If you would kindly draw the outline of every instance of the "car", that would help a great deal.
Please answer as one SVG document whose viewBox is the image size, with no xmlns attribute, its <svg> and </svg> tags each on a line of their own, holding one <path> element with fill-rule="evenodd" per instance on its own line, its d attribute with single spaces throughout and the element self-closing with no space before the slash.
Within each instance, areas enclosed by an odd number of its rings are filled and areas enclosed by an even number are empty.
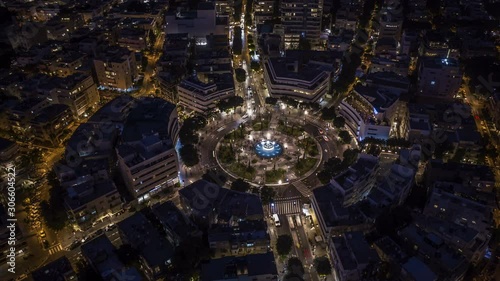
<svg viewBox="0 0 500 281">
<path fill-rule="evenodd" d="M 242 119 L 244 119 L 248 118 L 248 115 L 246 114 L 242 116 Z"/>
<path fill-rule="evenodd" d="M 41 230 L 40 232 L 40 236 L 41 238 L 45 238 L 46 236 L 46 234 L 44 230 Z"/>
<path fill-rule="evenodd" d="M 329 140 L 327 136 L 323 136 L 323 138 L 327 143 Z"/>
<path fill-rule="evenodd" d="M 325 132 L 321 129 L 318 129 L 318 131 L 321 135 L 322 134 Z"/>
<path fill-rule="evenodd" d="M 69 250 L 73 250 L 80 246 L 82 243 L 81 241 L 75 241 L 69 246 Z"/>
</svg>

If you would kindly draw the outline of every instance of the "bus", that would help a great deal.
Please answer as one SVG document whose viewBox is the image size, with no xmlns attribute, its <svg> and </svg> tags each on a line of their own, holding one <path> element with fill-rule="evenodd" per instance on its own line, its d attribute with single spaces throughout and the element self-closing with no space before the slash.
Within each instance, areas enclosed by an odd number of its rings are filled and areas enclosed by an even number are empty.
<svg viewBox="0 0 500 281">
<path fill-rule="evenodd" d="M 275 222 L 275 226 L 277 227 L 281 226 L 281 224 L 279 218 L 277 214 L 273 214 L 273 218 Z"/>
</svg>

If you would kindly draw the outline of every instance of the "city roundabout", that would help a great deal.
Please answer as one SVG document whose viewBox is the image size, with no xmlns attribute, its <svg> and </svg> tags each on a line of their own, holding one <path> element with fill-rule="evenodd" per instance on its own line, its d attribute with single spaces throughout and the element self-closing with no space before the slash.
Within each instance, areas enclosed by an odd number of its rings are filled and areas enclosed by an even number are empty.
<svg viewBox="0 0 500 281">
<path fill-rule="evenodd" d="M 273 186 L 285 185 L 309 176 L 315 172 L 322 160 L 322 150 L 317 140 L 306 132 L 301 126 L 275 119 L 270 116 L 242 123 L 224 135 L 217 143 L 214 155 L 218 164 L 224 172 L 235 178 L 242 178 L 253 184 Z"/>
</svg>

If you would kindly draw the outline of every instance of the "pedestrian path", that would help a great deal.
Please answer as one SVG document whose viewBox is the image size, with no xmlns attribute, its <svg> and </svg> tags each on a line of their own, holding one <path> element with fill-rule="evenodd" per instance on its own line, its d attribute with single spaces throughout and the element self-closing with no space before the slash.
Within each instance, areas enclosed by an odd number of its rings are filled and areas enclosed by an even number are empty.
<svg viewBox="0 0 500 281">
<path fill-rule="evenodd" d="M 312 195 L 312 192 L 302 181 L 298 180 L 300 181 L 296 181 L 292 184 L 304 197 L 308 197 Z"/>
<path fill-rule="evenodd" d="M 285 198 L 276 198 L 273 202 L 266 206 L 265 205 L 266 211 L 267 211 L 271 214 L 286 215 L 294 214 L 298 214 L 301 212 L 301 208 L 300 197 L 289 197 Z"/>
<path fill-rule="evenodd" d="M 52 255 L 58 252 L 63 250 L 63 248 L 61 244 L 57 244 L 55 245 L 50 248 L 49 249 L 49 254 Z"/>
</svg>

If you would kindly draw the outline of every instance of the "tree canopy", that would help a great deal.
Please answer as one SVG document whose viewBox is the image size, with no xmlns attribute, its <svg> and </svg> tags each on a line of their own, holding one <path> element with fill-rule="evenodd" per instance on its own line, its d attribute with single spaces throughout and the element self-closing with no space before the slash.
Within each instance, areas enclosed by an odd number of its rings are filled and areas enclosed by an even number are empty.
<svg viewBox="0 0 500 281">
<path fill-rule="evenodd" d="M 303 276 L 305 272 L 304 269 L 303 265 L 300 259 L 296 257 L 292 257 L 288 259 L 287 266 L 287 271 L 292 274 L 297 275 L 301 277 Z"/>
<path fill-rule="evenodd" d="M 340 138 L 344 144 L 349 144 L 351 142 L 352 138 L 348 132 L 344 130 L 343 130 L 341 131 L 340 131 L 338 135 L 339 135 Z"/>
<path fill-rule="evenodd" d="M 331 274 L 332 270 L 331 265 L 329 259 L 325 256 L 321 257 L 319 257 L 314 259 L 313 263 L 316 270 L 319 275 L 323 276 Z"/>
<path fill-rule="evenodd" d="M 321 110 L 321 119 L 326 120 L 333 120 L 336 116 L 335 110 L 333 106 L 329 108 L 326 108 L 326 107 Z"/>
<path fill-rule="evenodd" d="M 196 116 L 188 118 L 183 122 L 183 124 L 179 132 L 179 137 L 180 141 L 183 145 L 188 144 L 196 144 L 198 141 L 198 136 L 195 132 L 205 127 L 207 123 L 207 122 L 206 118 L 199 116 Z"/>
<path fill-rule="evenodd" d="M 241 27 L 237 26 L 234 28 L 233 47 L 232 45 L 233 53 L 233 54 L 237 55 L 241 55 L 243 46 L 242 39 L 241 40 L 242 32 Z M 241 8 L 241 4 L 239 7 Z M 237 7 L 236 5 L 235 9 Z"/>
<path fill-rule="evenodd" d="M 255 61 L 251 61 L 251 62 L 250 66 L 253 71 L 259 71 L 261 68 L 261 66 L 259 62 Z"/>
<path fill-rule="evenodd" d="M 271 105 L 276 105 L 278 100 L 279 99 L 271 97 L 267 97 L 266 96 L 265 103 Z"/>
<path fill-rule="evenodd" d="M 239 68 L 235 69 L 235 74 L 237 82 L 243 83 L 246 79 L 246 71 L 242 68 Z"/>
<path fill-rule="evenodd" d="M 273 200 L 276 195 L 276 191 L 272 188 L 267 186 L 263 186 L 260 191 L 261 201 L 262 199 L 262 204 L 268 204 Z"/>
<path fill-rule="evenodd" d="M 64 228 L 68 220 L 68 217 L 64 208 L 64 196 L 65 190 L 60 184 L 58 180 L 54 171 L 51 171 L 47 176 L 47 180 L 51 188 L 49 192 L 50 196 L 49 202 L 45 200 L 40 203 L 41 210 L 41 214 L 48 228 L 55 230 L 60 230 Z"/>
<path fill-rule="evenodd" d="M 180 148 L 179 153 L 181 158 L 183 162 L 187 167 L 191 167 L 196 165 L 199 163 L 198 152 L 197 148 L 192 144 L 185 144 Z"/>
<path fill-rule="evenodd" d="M 238 106 L 242 106 L 244 101 L 242 97 L 236 96 L 232 96 L 234 97 L 229 97 L 228 99 L 222 100 L 217 103 L 217 106 L 220 111 L 225 111 L 234 108 Z"/>
<path fill-rule="evenodd" d="M 329 159 L 325 162 L 323 166 L 323 170 L 319 172 L 317 176 L 321 183 L 324 184 L 328 183 L 331 179 L 333 177 L 345 170 L 357 160 L 358 155 L 360 151 L 356 149 L 347 149 L 343 154 L 343 159 L 335 157 Z"/>
<path fill-rule="evenodd" d="M 231 190 L 233 190 L 241 192 L 247 192 L 250 188 L 251 187 L 249 183 L 240 178 L 239 178 L 232 182 L 231 186 Z"/>
<path fill-rule="evenodd" d="M 333 123 L 336 128 L 343 128 L 345 124 L 345 120 L 342 116 L 338 116 L 334 118 Z"/>
</svg>

